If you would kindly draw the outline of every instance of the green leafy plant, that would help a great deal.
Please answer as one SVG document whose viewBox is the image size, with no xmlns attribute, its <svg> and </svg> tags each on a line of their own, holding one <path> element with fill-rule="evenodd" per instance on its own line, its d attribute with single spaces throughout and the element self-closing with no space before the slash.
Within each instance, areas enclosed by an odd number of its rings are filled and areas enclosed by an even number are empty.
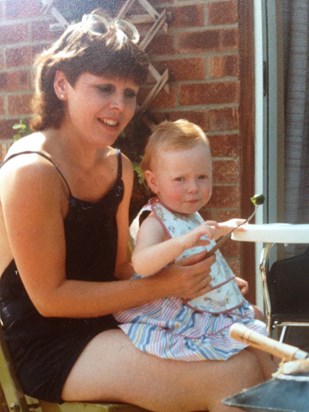
<svg viewBox="0 0 309 412">
<path fill-rule="evenodd" d="M 31 131 L 27 122 L 23 119 L 17 123 L 13 124 L 12 128 L 15 132 L 15 134 L 13 136 L 13 140 L 15 141 L 31 133 Z"/>
<path fill-rule="evenodd" d="M 142 171 L 140 165 L 141 164 L 137 162 L 133 162 L 133 168 L 135 172 L 137 175 L 138 179 L 138 183 L 141 185 L 145 184 L 144 183 L 144 179 Z"/>
</svg>

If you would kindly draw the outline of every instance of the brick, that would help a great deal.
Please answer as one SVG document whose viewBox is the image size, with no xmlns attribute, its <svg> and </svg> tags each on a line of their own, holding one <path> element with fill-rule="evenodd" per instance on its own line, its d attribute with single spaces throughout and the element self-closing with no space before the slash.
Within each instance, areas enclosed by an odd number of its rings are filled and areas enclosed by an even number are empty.
<svg viewBox="0 0 309 412">
<path fill-rule="evenodd" d="M 49 28 L 51 21 L 36 21 L 31 24 L 30 29 L 30 34 L 31 40 L 38 41 L 42 41 L 42 40 L 46 41 L 51 42 L 59 38 L 61 34 L 60 32 L 54 32 L 50 31 L 50 28 Z"/>
<path fill-rule="evenodd" d="M 207 203 L 204 207 L 199 210 L 199 212 L 205 221 L 206 220 L 215 220 L 214 218 L 213 211 L 212 209 L 208 207 L 208 205 Z"/>
<path fill-rule="evenodd" d="M 6 66 L 9 67 L 24 66 L 28 66 L 32 64 L 33 60 L 33 54 L 32 47 L 30 46 L 24 46 L 22 47 L 9 48 L 5 50 L 6 62 Z"/>
<path fill-rule="evenodd" d="M 37 55 L 41 53 L 46 46 L 49 46 L 45 44 L 42 44 L 38 45 L 32 46 L 32 53 L 33 61 Z"/>
<path fill-rule="evenodd" d="M 180 94 L 179 101 L 181 105 L 206 105 L 213 104 L 236 103 L 239 101 L 239 87 L 238 83 L 234 82 L 224 83 L 208 83 L 200 84 L 180 85 Z"/>
<path fill-rule="evenodd" d="M 208 205 L 208 207 L 219 208 L 230 208 L 234 209 L 240 207 L 240 191 L 238 186 L 236 185 L 225 186 L 221 185 L 213 185 L 213 193 Z"/>
<path fill-rule="evenodd" d="M 239 116 L 238 107 L 234 108 L 229 108 L 209 110 L 207 114 L 209 122 L 209 132 L 224 131 L 233 130 L 239 128 Z"/>
<path fill-rule="evenodd" d="M 8 110 L 10 115 L 21 115 L 30 114 L 31 112 L 30 101 L 31 103 L 31 95 L 16 95 L 14 96 L 9 96 L 8 99 Z"/>
<path fill-rule="evenodd" d="M 40 0 L 7 0 L 5 3 L 5 18 L 10 19 L 17 19 L 32 18 L 40 15 L 40 9 L 41 7 Z"/>
<path fill-rule="evenodd" d="M 155 99 L 151 104 L 150 108 L 153 109 L 161 109 L 172 108 L 176 107 L 176 91 L 175 87 L 172 86 L 174 85 L 170 85 L 169 90 L 170 88 L 169 93 L 167 93 L 163 90 L 159 93 Z"/>
<path fill-rule="evenodd" d="M 30 71 L 24 70 L 23 71 L 9 72 L 4 72 L 0 73 L 0 91 L 13 91 L 30 89 L 31 87 L 30 75 Z"/>
<path fill-rule="evenodd" d="M 169 23 L 169 28 L 175 28 L 204 26 L 204 18 L 205 12 L 203 4 L 198 4 L 194 5 L 182 6 L 175 8 L 167 10 L 170 11 L 172 17 Z"/>
<path fill-rule="evenodd" d="M 186 59 L 181 59 L 161 61 L 156 64 L 156 67 L 160 69 L 159 71 L 163 72 L 167 67 L 169 71 L 169 81 L 171 82 L 175 81 L 188 80 L 188 79 L 193 80 L 201 80 L 205 78 L 205 60 L 201 58 L 190 58 Z"/>
<path fill-rule="evenodd" d="M 11 25 L 0 26 L 0 44 L 10 44 L 22 42 L 27 41 L 29 40 L 28 27 L 26 24 L 9 24 Z"/>
<path fill-rule="evenodd" d="M 217 212 L 217 221 L 226 221 L 235 218 L 240 218 L 240 211 L 237 209 L 229 210 L 225 210 L 219 209 Z"/>
<path fill-rule="evenodd" d="M 198 111 L 196 110 L 192 111 L 188 111 L 185 110 L 181 111 L 171 112 L 168 117 L 170 121 L 174 121 L 182 118 L 192 122 L 200 126 L 204 131 L 208 131 L 208 124 L 207 117 L 205 111 Z"/>
<path fill-rule="evenodd" d="M 236 258 L 227 258 L 228 263 L 232 270 L 235 275 L 235 276 L 242 277 L 240 265 L 239 254 L 238 255 Z"/>
<path fill-rule="evenodd" d="M 240 242 L 236 242 L 232 240 L 228 240 L 220 249 L 220 250 L 224 255 L 226 258 L 229 257 L 235 257 L 239 255 L 240 253 Z"/>
<path fill-rule="evenodd" d="M 174 39 L 172 35 L 168 33 L 161 33 L 163 34 L 158 33 L 149 45 L 146 50 L 148 54 L 152 56 L 157 55 L 171 55 L 175 54 L 174 41 Z"/>
<path fill-rule="evenodd" d="M 213 135 L 208 135 L 210 143 L 212 155 L 214 157 L 236 157 L 240 155 L 240 139 L 239 134 L 234 134 L 218 135 L 211 136 Z"/>
<path fill-rule="evenodd" d="M 151 3 L 153 7 L 157 10 L 160 10 L 158 9 L 162 8 L 162 0 L 151 0 Z M 169 4 L 173 4 L 174 0 L 164 0 L 164 5 Z"/>
<path fill-rule="evenodd" d="M 2 116 L 6 114 L 5 111 L 5 98 L 4 96 L 0 96 L 0 116 Z"/>
<path fill-rule="evenodd" d="M 238 19 L 238 15 L 237 2 L 236 0 L 232 0 L 228 1 L 220 1 L 208 4 L 208 20 L 209 24 L 217 25 L 230 24 L 236 23 Z"/>
<path fill-rule="evenodd" d="M 211 78 L 235 77 L 239 77 L 239 55 L 226 55 L 224 56 L 212 56 L 208 58 L 209 76 Z"/>
<path fill-rule="evenodd" d="M 221 49 L 237 50 L 239 46 L 239 33 L 237 29 L 232 29 L 228 30 L 223 30 L 221 33 L 221 39 L 220 43 Z"/>
<path fill-rule="evenodd" d="M 177 45 L 177 52 L 182 53 L 186 52 L 189 53 L 195 53 L 209 51 L 214 51 L 220 49 L 220 30 L 200 30 L 202 31 L 186 32 L 176 33 Z"/>
<path fill-rule="evenodd" d="M 4 69 L 5 65 L 5 57 L 4 48 L 1 48 L 0 46 L 0 71 L 2 71 Z"/>
<path fill-rule="evenodd" d="M 3 139 L 11 139 L 14 134 L 14 130 L 12 128 L 13 124 L 17 123 L 20 120 L 16 118 L 17 119 L 4 120 L 0 120 L 0 140 Z"/>
<path fill-rule="evenodd" d="M 239 165 L 238 160 L 234 159 L 232 160 L 217 160 L 213 161 L 213 180 L 214 184 L 224 184 L 237 183 L 239 180 L 240 173 L 239 172 Z"/>
</svg>

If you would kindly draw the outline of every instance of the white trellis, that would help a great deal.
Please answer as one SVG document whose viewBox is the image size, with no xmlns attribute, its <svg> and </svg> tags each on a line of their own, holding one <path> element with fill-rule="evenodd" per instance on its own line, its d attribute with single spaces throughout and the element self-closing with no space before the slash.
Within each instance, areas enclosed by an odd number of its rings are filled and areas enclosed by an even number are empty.
<svg viewBox="0 0 309 412">
<path fill-rule="evenodd" d="M 144 51 L 159 31 L 161 29 L 167 32 L 167 16 L 165 8 L 161 13 L 157 12 L 147 0 L 126 0 L 116 17 L 122 19 L 126 16 L 129 11 L 133 6 L 135 2 L 139 3 L 145 11 L 145 14 L 135 14 L 130 16 L 130 21 L 135 24 L 151 23 L 151 27 L 143 38 L 140 43 L 140 46 Z M 151 63 L 149 66 L 149 73 L 155 81 L 155 83 L 144 100 L 138 108 L 138 113 L 144 113 L 159 93 L 163 88 L 168 94 L 169 90 L 168 82 L 169 74 L 167 69 L 161 74 Z M 57 23 L 50 25 L 50 29 L 54 31 L 63 31 L 70 23 L 61 13 L 54 4 L 54 0 L 42 0 L 43 6 L 41 10 L 43 14 L 49 13 L 56 19 Z"/>
</svg>

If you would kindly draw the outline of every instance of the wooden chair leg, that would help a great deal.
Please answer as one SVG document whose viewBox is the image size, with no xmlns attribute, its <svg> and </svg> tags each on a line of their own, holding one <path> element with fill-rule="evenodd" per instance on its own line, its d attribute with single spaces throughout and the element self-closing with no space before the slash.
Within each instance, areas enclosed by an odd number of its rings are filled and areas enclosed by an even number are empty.
<svg viewBox="0 0 309 412">
<path fill-rule="evenodd" d="M 146 410 L 133 405 L 122 404 L 108 403 L 101 403 L 79 402 L 67 402 L 60 404 L 51 403 L 43 401 L 40 401 L 40 404 L 42 412 L 143 412 L 147 412 Z"/>
</svg>

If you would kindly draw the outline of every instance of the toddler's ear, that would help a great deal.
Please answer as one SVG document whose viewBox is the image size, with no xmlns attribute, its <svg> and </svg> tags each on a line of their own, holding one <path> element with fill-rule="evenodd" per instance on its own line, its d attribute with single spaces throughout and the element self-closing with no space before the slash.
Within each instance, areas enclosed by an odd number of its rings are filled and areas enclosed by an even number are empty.
<svg viewBox="0 0 309 412">
<path fill-rule="evenodd" d="M 158 194 L 159 192 L 159 190 L 156 176 L 155 175 L 152 171 L 148 170 L 147 169 L 144 173 L 144 176 L 146 180 L 148 186 L 154 194 Z"/>
</svg>

